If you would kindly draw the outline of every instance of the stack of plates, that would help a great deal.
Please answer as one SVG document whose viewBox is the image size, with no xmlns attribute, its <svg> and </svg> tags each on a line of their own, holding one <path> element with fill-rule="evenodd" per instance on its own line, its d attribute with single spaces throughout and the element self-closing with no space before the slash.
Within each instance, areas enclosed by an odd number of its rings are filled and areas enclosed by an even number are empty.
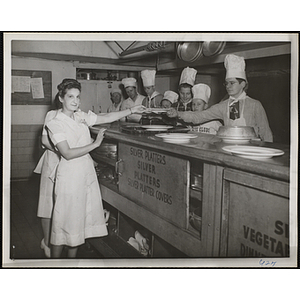
<svg viewBox="0 0 300 300">
<path fill-rule="evenodd" d="M 222 148 L 225 151 L 241 157 L 255 159 L 262 159 L 271 158 L 275 156 L 280 156 L 284 154 L 284 151 L 278 149 L 261 147 L 251 146 L 226 146 Z"/>
<path fill-rule="evenodd" d="M 162 108 L 146 108 L 145 113 L 155 113 L 159 114 L 161 113 L 165 113 L 170 109 Z"/>
<path fill-rule="evenodd" d="M 165 131 L 169 129 L 173 128 L 173 126 L 163 125 L 142 125 L 144 126 L 140 126 L 148 131 Z"/>
<path fill-rule="evenodd" d="M 181 133 L 164 133 L 160 134 L 156 134 L 155 136 L 163 139 L 164 142 L 171 143 L 182 144 L 189 143 L 191 138 L 192 139 L 197 138 L 197 135 L 193 134 Z"/>
</svg>

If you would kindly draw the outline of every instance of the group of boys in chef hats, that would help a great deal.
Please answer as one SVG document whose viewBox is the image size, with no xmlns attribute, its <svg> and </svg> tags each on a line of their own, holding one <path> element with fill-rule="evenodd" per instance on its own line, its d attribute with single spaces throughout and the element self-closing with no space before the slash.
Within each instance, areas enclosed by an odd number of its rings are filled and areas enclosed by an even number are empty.
<svg viewBox="0 0 300 300">
<path fill-rule="evenodd" d="M 211 89 L 208 85 L 201 83 L 194 85 L 195 80 L 197 72 L 194 68 L 187 67 L 182 71 L 180 79 L 179 85 L 185 83 L 192 85 L 193 98 L 198 98 L 204 100 L 208 104 L 211 93 Z M 143 83 L 143 87 L 148 87 L 152 86 L 155 87 L 155 80 L 156 70 L 144 70 L 141 72 L 141 76 Z M 179 95 L 173 91 L 169 90 L 164 92 L 161 101 L 167 100 L 172 104 L 176 103 L 178 101 Z M 135 78 L 125 78 L 121 81 L 125 88 L 131 86 L 137 87 L 137 82 Z M 159 104 L 157 101 L 154 103 L 154 107 L 158 107 L 161 106 L 161 102 Z M 157 96 L 162 94 L 156 92 Z"/>
<path fill-rule="evenodd" d="M 180 79 L 179 85 L 186 83 L 192 86 L 193 99 L 201 99 L 208 105 L 209 100 L 211 95 L 211 90 L 209 86 L 203 83 L 195 84 L 196 77 L 197 71 L 193 68 L 187 67 L 182 71 Z M 246 77 L 245 68 L 245 63 L 244 59 L 245 58 L 230 54 L 226 56 L 224 63 L 226 70 L 226 78 L 236 77 L 244 79 L 247 81 Z M 141 76 L 143 83 L 144 87 L 155 87 L 155 80 L 156 70 L 144 70 L 141 72 Z M 162 95 L 155 91 L 156 96 L 161 96 L 161 100 L 168 100 L 172 105 L 178 101 L 178 95 L 175 91 L 167 90 L 162 97 Z M 125 88 L 130 86 L 137 87 L 137 83 L 136 78 L 130 77 L 122 79 L 122 83 Z M 159 106 L 162 104 L 156 101 L 154 104 L 154 108 Z M 117 91 L 120 92 L 120 90 Z"/>
<path fill-rule="evenodd" d="M 155 90 L 155 80 L 156 70 L 142 70 L 141 75 L 143 85 L 148 96 L 144 99 L 147 101 L 142 104 L 147 107 L 175 107 L 179 100 L 180 102 L 179 96 L 176 92 L 169 90 L 164 92 L 163 96 Z M 179 87 L 182 85 L 187 84 L 191 87 L 193 102 L 199 101 L 203 101 L 205 103 L 202 105 L 203 109 L 207 109 L 211 94 L 211 88 L 207 84 L 201 83 L 195 84 L 197 72 L 194 68 L 187 67 L 182 70 L 179 82 Z M 244 79 L 247 81 L 246 77 L 245 68 L 245 63 L 244 59 L 245 58 L 230 54 L 226 56 L 224 63 L 226 70 L 226 78 L 235 77 Z M 132 77 L 122 79 L 122 83 L 125 89 L 128 87 L 133 87 L 137 88 L 137 80 Z M 147 87 L 150 92 L 146 91 Z"/>
</svg>

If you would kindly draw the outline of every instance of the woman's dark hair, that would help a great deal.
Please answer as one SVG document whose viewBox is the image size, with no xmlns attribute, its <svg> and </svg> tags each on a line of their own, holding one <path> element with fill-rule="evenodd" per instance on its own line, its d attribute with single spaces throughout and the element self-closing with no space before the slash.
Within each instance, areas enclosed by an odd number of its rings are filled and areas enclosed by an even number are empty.
<svg viewBox="0 0 300 300">
<path fill-rule="evenodd" d="M 248 87 L 248 82 L 244 79 L 240 78 L 236 78 L 240 85 L 244 80 L 245 84 L 244 91 L 247 91 Z"/>
<path fill-rule="evenodd" d="M 59 99 L 59 93 L 57 93 L 54 99 L 53 104 L 54 109 L 58 109 L 62 108 L 62 104 L 60 100 Z"/>
<path fill-rule="evenodd" d="M 58 97 L 59 95 L 62 99 L 63 98 L 67 92 L 67 90 L 74 88 L 78 89 L 81 93 L 81 85 L 77 80 L 73 79 L 67 79 L 69 78 L 65 79 L 57 86 L 58 92 Z"/>
</svg>

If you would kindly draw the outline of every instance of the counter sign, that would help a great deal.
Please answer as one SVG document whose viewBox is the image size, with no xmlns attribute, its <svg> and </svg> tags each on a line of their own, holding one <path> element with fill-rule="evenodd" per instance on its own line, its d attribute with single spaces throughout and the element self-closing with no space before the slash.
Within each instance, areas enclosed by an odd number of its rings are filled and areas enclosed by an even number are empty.
<svg viewBox="0 0 300 300">
<path fill-rule="evenodd" d="M 151 211 L 183 227 L 186 225 L 186 207 L 188 190 L 187 186 L 188 170 L 188 161 L 175 157 L 167 155 L 147 149 L 121 144 L 119 147 L 119 156 L 124 162 L 124 170 L 119 179 L 119 191 L 131 200 L 145 207 Z"/>
</svg>

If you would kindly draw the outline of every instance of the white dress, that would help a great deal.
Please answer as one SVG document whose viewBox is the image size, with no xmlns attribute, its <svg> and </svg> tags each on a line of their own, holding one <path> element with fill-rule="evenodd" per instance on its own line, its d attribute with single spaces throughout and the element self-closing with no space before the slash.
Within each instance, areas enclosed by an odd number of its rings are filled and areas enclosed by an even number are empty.
<svg viewBox="0 0 300 300">
<path fill-rule="evenodd" d="M 53 205 L 53 201 L 54 183 L 50 176 L 56 167 L 59 162 L 59 156 L 54 152 L 50 150 L 46 149 L 39 161 L 34 171 L 36 173 L 41 174 L 40 182 L 39 199 L 38 205 L 37 216 L 43 218 L 51 218 L 52 214 Z M 46 124 L 56 116 L 58 110 L 51 110 L 46 115 L 42 133 L 42 135 L 47 135 L 47 132 L 45 128 L 45 124 Z"/>
<path fill-rule="evenodd" d="M 89 154 L 69 160 L 62 157 L 56 171 L 55 196 L 55 202 L 53 212 L 51 235 L 51 244 L 56 245 L 67 245 L 73 247 L 78 246 L 84 243 L 86 238 L 105 236 L 107 233 L 99 184 L 92 159 Z M 88 114 L 80 111 L 74 114 L 75 120 L 67 116 L 63 113 L 59 112 L 56 117 L 47 124 L 50 137 L 54 145 L 62 141 L 66 140 L 70 148 L 81 147 L 91 143 L 91 139 L 88 126 L 94 125 L 96 121 L 97 115 L 90 113 Z"/>
</svg>

